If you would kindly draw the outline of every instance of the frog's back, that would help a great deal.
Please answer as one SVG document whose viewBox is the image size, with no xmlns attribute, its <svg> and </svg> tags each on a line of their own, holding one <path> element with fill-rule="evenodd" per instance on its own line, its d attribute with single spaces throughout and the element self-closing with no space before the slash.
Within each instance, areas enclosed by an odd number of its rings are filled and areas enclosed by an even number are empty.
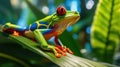
<svg viewBox="0 0 120 67">
<path fill-rule="evenodd" d="M 46 31 L 41 31 L 43 34 L 47 32 L 51 31 L 52 27 L 53 26 L 48 26 L 50 25 L 46 22 L 38 22 L 40 23 L 36 22 L 32 24 L 27 27 L 25 33 L 24 34 L 26 37 L 34 39 L 34 35 L 33 31 L 35 31 L 37 29 L 49 29 Z"/>
<path fill-rule="evenodd" d="M 26 29 L 28 31 L 29 30 L 33 31 L 37 29 L 46 29 L 50 28 L 51 30 L 52 26 L 48 26 L 50 25 L 46 22 L 36 22 L 34 23 L 29 25 Z"/>
</svg>

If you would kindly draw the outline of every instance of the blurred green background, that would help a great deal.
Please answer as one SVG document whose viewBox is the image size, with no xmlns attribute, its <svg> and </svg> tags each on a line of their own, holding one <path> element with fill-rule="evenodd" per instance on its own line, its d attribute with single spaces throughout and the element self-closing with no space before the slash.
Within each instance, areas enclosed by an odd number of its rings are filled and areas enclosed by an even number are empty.
<svg viewBox="0 0 120 67">
<path fill-rule="evenodd" d="M 111 43 L 112 40 L 107 43 L 106 39 L 107 37 L 109 41 L 110 36 L 106 36 L 109 35 L 109 31 L 107 35 L 106 32 L 107 31 L 101 31 L 107 29 L 108 32 L 110 27 L 111 28 L 114 29 L 114 30 L 119 28 L 120 16 L 119 17 L 120 13 L 120 8 L 116 7 L 117 4 L 120 4 L 119 0 L 107 0 L 104 2 L 101 0 L 101 3 L 102 7 L 97 7 L 97 6 L 100 1 L 98 0 L 0 0 L 0 25 L 2 25 L 6 23 L 6 22 L 10 22 L 15 24 L 18 25 L 25 27 L 39 19 L 41 19 L 48 15 L 52 14 L 52 13 L 56 12 L 56 8 L 61 5 L 65 7 L 68 10 L 74 11 L 78 11 L 79 12 L 81 17 L 79 21 L 75 24 L 72 26 L 68 27 L 66 31 L 61 35 L 60 34 L 60 39 L 64 45 L 65 45 L 71 49 L 75 54 L 77 56 L 85 58 L 96 61 L 109 63 L 111 64 L 120 65 L 120 54 L 119 33 L 120 29 L 119 31 L 115 31 L 115 35 L 116 34 L 118 35 L 112 38 L 118 43 L 113 43 L 110 49 L 111 50 L 107 50 L 110 42 L 111 45 L 112 41 Z M 25 49 L 21 46 L 13 41 L 0 35 L 0 67 L 22 67 L 19 65 L 23 65 L 27 64 L 31 66 L 37 67 L 38 66 L 47 66 L 51 67 L 55 66 L 56 67 L 56 65 L 44 57 L 43 56 L 39 57 L 40 56 L 30 51 Z M 20 64 L 12 60 L 5 57 L 7 55 L 5 54 L 10 55 L 16 57 L 20 61 L 21 61 L 25 62 L 23 63 L 20 62 Z M 119 26 L 115 26 L 114 23 L 112 23 L 114 21 L 114 18 L 110 19 L 115 15 L 118 21 L 117 21 L 116 25 L 118 25 Z M 106 25 L 102 22 L 108 22 L 106 21 L 111 22 L 111 23 L 107 23 L 109 27 L 105 26 Z M 100 32 L 91 32 L 92 29 L 96 28 L 95 29 Z M 94 25 L 95 23 L 97 24 L 101 23 L 100 27 L 98 26 L 100 25 L 96 26 Z M 104 39 L 104 37 L 103 37 L 100 35 L 104 33 L 106 35 Z M 97 27 L 99 28 L 105 27 L 104 29 L 100 30 L 98 30 Z M 105 42 L 101 48 L 101 42 L 103 43 L 105 40 L 106 44 Z M 118 10 L 119 10 L 119 12 L 117 14 L 113 14 Z M 96 17 L 100 17 L 100 19 L 93 19 Z M 106 17 L 108 18 L 109 16 L 109 20 L 103 20 L 106 19 Z M 116 10 L 114 12 L 114 8 L 115 6 Z M 97 39 L 101 41 L 102 42 L 95 41 L 98 40 Z M 113 27 L 114 24 L 115 29 L 111 27 Z M 94 41 L 94 37 L 96 38 Z M 102 20 L 101 18 L 102 16 Z"/>
</svg>

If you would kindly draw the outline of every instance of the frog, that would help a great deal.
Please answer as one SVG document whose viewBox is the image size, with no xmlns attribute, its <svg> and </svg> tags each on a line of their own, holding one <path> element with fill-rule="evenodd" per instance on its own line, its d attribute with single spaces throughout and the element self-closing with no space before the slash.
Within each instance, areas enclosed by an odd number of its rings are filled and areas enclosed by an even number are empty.
<svg viewBox="0 0 120 67">
<path fill-rule="evenodd" d="M 8 33 L 13 35 L 16 36 L 23 36 L 28 38 L 32 40 L 34 40 L 35 38 L 36 41 L 43 50 L 51 50 L 56 57 L 59 58 L 62 56 L 66 56 L 67 54 L 68 53 L 73 54 L 73 53 L 70 49 L 63 45 L 59 39 L 59 35 L 60 35 L 70 26 L 74 24 L 80 19 L 80 15 L 79 12 L 75 11 L 66 10 L 66 8 L 62 6 L 58 6 L 58 7 L 54 13 L 45 17 L 45 18 L 38 20 L 28 26 L 24 27 L 14 24 L 13 24 L 9 22 L 5 23 L 2 28 L 2 32 Z M 52 38 L 53 36 L 54 38 L 55 45 L 52 45 L 48 43 L 48 40 Z"/>
</svg>

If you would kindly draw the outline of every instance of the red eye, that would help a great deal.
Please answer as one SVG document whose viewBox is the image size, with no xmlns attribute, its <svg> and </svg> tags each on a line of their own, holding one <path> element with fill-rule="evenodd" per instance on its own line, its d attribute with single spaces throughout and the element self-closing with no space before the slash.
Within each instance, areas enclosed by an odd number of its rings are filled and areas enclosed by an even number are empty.
<svg viewBox="0 0 120 67">
<path fill-rule="evenodd" d="M 66 14 L 66 10 L 63 6 L 59 6 L 57 9 L 57 14 L 61 16 Z"/>
</svg>

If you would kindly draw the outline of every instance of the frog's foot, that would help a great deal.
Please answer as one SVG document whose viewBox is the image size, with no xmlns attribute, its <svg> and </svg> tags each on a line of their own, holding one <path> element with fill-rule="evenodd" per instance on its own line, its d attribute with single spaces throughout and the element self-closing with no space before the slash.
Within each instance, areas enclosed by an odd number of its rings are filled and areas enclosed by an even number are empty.
<svg viewBox="0 0 120 67">
<path fill-rule="evenodd" d="M 68 48 L 64 46 L 58 46 L 58 45 L 54 47 L 54 52 L 56 57 L 59 58 L 63 55 L 64 56 L 68 55 L 66 53 L 74 54 L 73 53 L 69 48 Z"/>
<path fill-rule="evenodd" d="M 67 52 L 71 54 L 73 54 L 73 53 L 70 49 L 65 46 L 57 46 L 59 45 L 55 46 L 65 53 Z"/>
<path fill-rule="evenodd" d="M 48 47 L 50 49 L 54 52 L 54 55 L 58 58 L 60 58 L 62 55 L 61 51 L 59 52 L 58 53 L 59 49 L 59 48 L 56 47 L 49 44 Z"/>
<path fill-rule="evenodd" d="M 66 53 L 57 47 L 55 47 L 55 51 L 56 50 L 58 54 L 60 54 L 64 56 L 66 56 Z"/>
<path fill-rule="evenodd" d="M 19 36 L 19 32 L 15 31 L 13 31 L 13 35 L 15 36 Z"/>
<path fill-rule="evenodd" d="M 13 35 L 15 36 L 19 36 L 19 32 L 15 31 L 15 29 L 11 28 L 5 28 L 3 25 L 2 30 L 2 31 Z"/>
</svg>

